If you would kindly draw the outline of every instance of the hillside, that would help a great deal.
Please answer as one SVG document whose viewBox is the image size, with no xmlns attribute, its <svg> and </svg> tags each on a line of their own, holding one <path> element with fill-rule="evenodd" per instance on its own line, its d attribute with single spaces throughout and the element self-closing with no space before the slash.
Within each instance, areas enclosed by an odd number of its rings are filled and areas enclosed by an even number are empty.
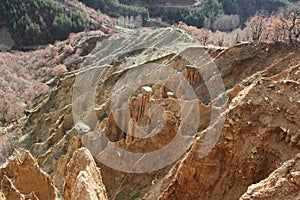
<svg viewBox="0 0 300 200">
<path fill-rule="evenodd" d="M 172 23 L 182 21 L 189 25 L 193 25 L 199 27 L 208 26 L 207 21 L 204 20 L 208 18 L 211 24 L 218 18 L 224 18 L 225 15 L 237 15 L 239 18 L 238 25 L 243 26 L 250 16 L 254 15 L 258 10 L 265 10 L 269 13 L 276 12 L 279 8 L 288 6 L 298 1 L 292 0 L 252 0 L 254 1 L 242 0 L 238 1 L 232 0 L 210 0 L 192 1 L 152 0 L 153 1 L 145 0 L 136 1 L 124 0 L 120 0 L 121 3 L 131 5 L 144 6 L 149 9 L 150 15 L 152 17 L 160 17 L 167 21 Z"/>
<path fill-rule="evenodd" d="M 164 26 L 182 21 L 189 25 L 205 28 L 214 31 L 230 32 L 245 26 L 245 22 L 259 10 L 263 9 L 267 11 L 266 18 L 270 13 L 278 11 L 279 8 L 292 6 L 295 1 L 291 0 L 240 1 L 224 1 L 220 0 L 192 1 L 135 1 L 115 0 L 111 1 L 103 0 L 94 0 L 90 1 L 82 0 L 78 1 L 70 0 L 63 1 L 57 0 L 27 0 L 23 1 L 17 0 L 4 0 L 0 2 L 0 10 L 2 14 L 0 17 L 0 50 L 5 51 L 11 49 L 20 49 L 25 50 L 36 49 L 40 45 L 45 45 L 56 42 L 54 41 L 67 39 L 69 34 L 79 32 L 86 30 L 100 30 L 105 33 L 109 33 L 117 32 L 115 25 L 117 24 L 126 28 L 139 28 L 142 24 L 146 26 Z M 107 16 L 108 15 L 118 19 L 113 19 Z M 299 3 L 297 6 L 299 11 Z"/>
<path fill-rule="evenodd" d="M 71 34 L 67 40 L 60 42 L 56 42 L 55 45 L 50 45 L 43 49 L 35 51 L 10 53 L 4 52 L 0 54 L 0 63 L 1 67 L 0 72 L 1 73 L 0 82 L 1 87 L 0 90 L 0 126 L 6 125 L 18 119 L 24 115 L 24 110 L 31 108 L 34 97 L 48 91 L 50 86 L 56 83 L 50 83 L 57 81 L 56 76 L 68 71 L 73 71 L 78 69 L 77 62 L 75 58 L 81 55 L 83 56 L 88 54 L 93 48 L 104 33 L 100 30 L 96 31 L 83 32 L 75 34 Z"/>
<path fill-rule="evenodd" d="M 299 196 L 299 189 L 298 181 L 300 172 L 298 166 L 300 116 L 299 91 L 300 55 L 299 49 L 290 47 L 286 44 L 242 44 L 229 48 L 207 48 L 197 45 L 190 36 L 178 29 L 167 28 L 157 30 L 139 31 L 129 34 L 122 33 L 109 36 L 104 36 L 96 32 L 92 32 L 73 35 L 71 39 L 49 47 L 45 51 L 27 52 L 17 56 L 13 53 L 0 53 L 4 57 L 29 57 L 33 53 L 45 58 L 49 51 L 58 52 L 60 56 L 42 60 L 49 66 L 58 61 L 70 71 L 62 73 L 48 84 L 49 88 L 36 99 L 27 116 L 3 130 L 7 134 L 1 142 L 7 147 L 9 137 L 18 137 L 19 146 L 29 151 L 20 150 L 16 151 L 8 164 L 0 168 L 1 194 L 10 200 L 14 195 L 21 198 L 50 199 L 57 197 L 67 199 L 150 199 L 257 199 L 272 199 L 279 196 L 282 200 Z M 267 190 L 275 183 L 286 190 Z M 40 60 L 31 60 L 31 66 L 37 65 Z M 61 48 L 68 44 L 70 48 Z"/>
<path fill-rule="evenodd" d="M 190 0 L 184 1 L 170 0 L 0 0 L 0 107 L 0 200 L 174 200 L 291 200 L 300 199 L 300 2 L 293 0 Z"/>
<path fill-rule="evenodd" d="M 106 33 L 108 33 L 110 29 L 113 29 L 113 24 L 110 18 L 102 14 L 97 13 L 96 11 L 85 6 L 77 1 L 41 0 L 3 0 L 0 4 L 0 11 L 2 15 L 0 18 L 1 23 L 0 28 L 4 30 L 8 29 L 12 39 L 13 39 L 15 48 L 26 47 L 37 45 L 43 45 L 53 43 L 57 40 L 63 40 L 68 38 L 69 34 L 79 32 L 86 30 L 100 30 Z"/>
</svg>

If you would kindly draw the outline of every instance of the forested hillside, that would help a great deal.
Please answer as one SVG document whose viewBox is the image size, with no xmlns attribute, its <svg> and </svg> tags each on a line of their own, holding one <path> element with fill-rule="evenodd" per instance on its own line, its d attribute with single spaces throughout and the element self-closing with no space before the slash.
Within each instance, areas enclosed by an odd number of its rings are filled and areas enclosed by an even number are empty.
<svg viewBox="0 0 300 200">
<path fill-rule="evenodd" d="M 248 18 L 256 13 L 256 11 L 261 10 L 265 10 L 270 13 L 274 11 L 276 11 L 281 7 L 286 7 L 290 5 L 293 3 L 297 2 L 297 0 L 219 0 L 220 3 L 222 3 L 223 7 L 224 14 L 237 14 L 241 18 L 241 22 L 245 22 Z"/>
<path fill-rule="evenodd" d="M 120 3 L 119 0 L 78 0 L 89 6 L 95 9 L 110 15 L 114 17 L 117 17 L 122 15 L 133 16 L 141 15 L 144 18 L 142 19 L 146 19 L 148 15 L 148 9 L 142 6 L 137 6 L 133 5 L 125 4 Z"/>
<path fill-rule="evenodd" d="M 83 13 L 80 9 L 66 7 L 67 2 L 61 3 L 59 1 L 47 0 L 2 0 L 0 4 L 0 11 L 3 15 L 6 22 L 6 26 L 8 27 L 11 34 L 16 43 L 21 46 L 31 45 L 46 44 L 59 40 L 66 39 L 71 32 L 77 32 L 87 30 L 100 29 L 101 25 L 100 21 L 92 20 Z"/>
<path fill-rule="evenodd" d="M 239 17 L 239 21 L 235 24 L 243 26 L 249 17 L 253 15 L 259 10 L 265 10 L 270 13 L 276 11 L 281 7 L 286 7 L 290 5 L 296 1 L 280 0 L 225 0 L 206 0 L 200 5 L 195 7 L 189 8 L 169 8 L 163 13 L 163 17 L 167 20 L 176 21 L 174 22 L 183 21 L 187 23 L 187 24 L 192 25 L 199 27 L 205 26 L 209 26 L 215 21 L 225 17 L 227 21 L 234 20 L 235 15 Z"/>
<path fill-rule="evenodd" d="M 80 0 L 88 5 L 105 12 L 112 13 L 113 10 L 114 15 L 133 15 L 142 14 L 145 19 L 148 8 L 151 17 L 162 17 L 164 21 L 175 22 L 183 21 L 189 25 L 200 27 L 206 26 L 214 29 L 218 29 L 218 24 L 213 27 L 213 23 L 221 23 L 220 21 L 225 19 L 225 21 L 231 21 L 232 25 L 229 29 L 233 29 L 239 26 L 244 26 L 244 24 L 250 16 L 254 15 L 259 10 L 265 10 L 269 13 L 276 11 L 280 8 L 289 6 L 293 3 L 298 1 L 294 0 L 215 0 L 191 1 L 163 0 L 141 0 L 137 1 L 127 0 L 115 0 L 111 1 L 105 0 L 93 0 L 89 1 L 85 0 Z M 140 7 L 144 5 L 147 9 Z"/>
<path fill-rule="evenodd" d="M 66 39 L 70 33 L 86 30 L 90 30 L 101 29 L 103 32 L 103 22 L 108 20 L 101 20 L 101 13 L 107 14 L 113 17 L 123 19 L 127 16 L 136 19 L 146 21 L 150 18 L 161 18 L 164 22 L 175 23 L 182 21 L 188 25 L 191 25 L 199 28 L 204 27 L 213 31 L 219 30 L 225 32 L 230 32 L 239 27 L 244 27 L 246 21 L 259 10 L 266 10 L 266 14 L 278 11 L 281 7 L 288 7 L 298 1 L 294 0 L 196 0 L 191 0 L 182 2 L 177 0 L 141 0 L 137 1 L 127 0 L 81 0 L 77 1 L 73 0 L 62 1 L 54 0 L 2 0 L 0 3 L 0 11 L 2 14 L 0 20 L 5 22 L 4 26 L 8 28 L 11 35 L 17 46 L 26 46 L 52 43 L 57 40 Z M 86 11 L 84 4 L 94 9 Z M 120 25 L 126 24 L 125 22 Z"/>
</svg>

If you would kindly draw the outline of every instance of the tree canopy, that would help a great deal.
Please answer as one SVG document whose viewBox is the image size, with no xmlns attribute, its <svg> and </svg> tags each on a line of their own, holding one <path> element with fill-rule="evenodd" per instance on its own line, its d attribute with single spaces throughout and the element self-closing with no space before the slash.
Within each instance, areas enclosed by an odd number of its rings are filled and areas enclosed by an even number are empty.
<svg viewBox="0 0 300 200">
<path fill-rule="evenodd" d="M 50 0 L 2 0 L 0 4 L 0 10 L 4 15 L 9 29 L 16 42 L 20 45 L 25 45 L 46 44 L 52 42 L 56 40 L 66 39 L 71 32 L 77 32 L 82 31 L 86 29 L 93 29 L 98 28 L 96 24 L 92 24 L 82 17 L 82 13 L 79 11 L 72 12 L 66 9 L 59 4 L 54 1 Z"/>
</svg>

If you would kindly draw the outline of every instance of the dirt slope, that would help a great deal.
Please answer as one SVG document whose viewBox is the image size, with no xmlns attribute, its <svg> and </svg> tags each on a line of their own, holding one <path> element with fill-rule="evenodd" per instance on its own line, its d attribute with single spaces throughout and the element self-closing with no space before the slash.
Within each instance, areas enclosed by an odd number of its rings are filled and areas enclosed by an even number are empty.
<svg viewBox="0 0 300 200">
<path fill-rule="evenodd" d="M 73 182 L 64 183 L 64 176 L 69 180 L 75 180 L 73 176 L 68 175 L 71 166 L 80 154 L 74 152 L 82 146 L 89 148 L 83 157 L 88 159 L 88 164 L 94 169 L 94 161 L 100 169 L 83 172 L 83 179 L 77 180 L 81 183 L 92 174 L 98 174 L 94 180 L 102 180 L 109 199 L 234 199 L 260 198 L 254 191 L 259 191 L 260 195 L 270 198 L 280 195 L 280 190 L 275 188 L 271 191 L 266 189 L 273 181 L 279 181 L 280 177 L 294 177 L 293 181 L 282 182 L 282 187 L 292 184 L 291 188 L 287 190 L 287 199 L 298 194 L 297 172 L 296 163 L 291 167 L 290 175 L 282 174 L 280 170 L 286 166 L 286 161 L 297 163 L 298 157 L 294 158 L 299 152 L 300 107 L 299 100 L 300 63 L 299 50 L 291 48 L 284 44 L 243 44 L 227 49 L 207 49 L 195 45 L 189 36 L 179 30 L 168 28 L 147 32 L 138 32 L 132 35 L 122 34 L 110 36 L 104 36 L 98 33 L 82 34 L 52 47 L 58 54 L 45 61 L 45 65 L 64 64 L 70 72 L 55 78 L 49 83 L 50 89 L 36 99 L 32 111 L 23 124 L 11 129 L 11 134 L 19 132 L 22 147 L 30 150 L 42 170 L 50 175 L 59 197 L 71 195 L 63 188 L 76 188 Z M 84 191 L 92 195 L 98 195 L 85 187 Z M 5 181 L 4 176 L 0 176 L 1 182 Z M 91 187 L 96 186 L 92 179 Z M 93 157 L 88 156 L 89 150 Z M 101 198 L 106 196 L 105 191 Z M 219 82 L 220 77 L 224 83 Z"/>
</svg>

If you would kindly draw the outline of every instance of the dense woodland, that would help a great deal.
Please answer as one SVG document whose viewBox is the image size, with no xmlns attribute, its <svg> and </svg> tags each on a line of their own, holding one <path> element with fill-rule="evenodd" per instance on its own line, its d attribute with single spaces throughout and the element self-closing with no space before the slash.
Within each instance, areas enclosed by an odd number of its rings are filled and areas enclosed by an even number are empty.
<svg viewBox="0 0 300 200">
<path fill-rule="evenodd" d="M 80 1 L 88 6 L 105 13 L 110 15 L 114 17 L 125 16 L 135 16 L 133 17 L 140 15 L 142 16 L 144 20 L 148 17 L 148 9 L 144 7 L 131 5 L 125 4 L 120 3 L 118 0 L 78 0 Z"/>
<path fill-rule="evenodd" d="M 10 31 L 13 37 L 20 40 L 15 41 L 20 45 L 35 44 L 45 44 L 59 40 L 66 39 L 71 32 L 78 32 L 87 29 L 98 29 L 100 24 L 91 23 L 83 17 L 81 12 L 79 11 L 72 12 L 65 9 L 62 5 L 51 0 L 2 0 L 0 4 L 0 11 L 3 13 Z"/>
<path fill-rule="evenodd" d="M 244 28 L 250 17 L 255 15 L 256 11 L 264 10 L 264 17 L 269 17 L 275 13 L 278 13 L 280 9 L 292 7 L 293 3 L 298 2 L 295 0 L 206 0 L 197 6 L 187 7 L 180 7 L 180 1 L 146 0 L 135 1 L 123 0 L 77 0 L 99 11 L 99 13 L 105 13 L 113 17 L 123 19 L 121 25 L 126 26 L 126 21 L 137 21 L 139 25 L 140 18 L 145 22 L 152 14 L 147 7 L 140 6 L 141 4 L 159 6 L 171 3 L 177 7 L 166 7 L 160 10 L 159 16 L 164 21 L 171 23 L 176 23 L 183 22 L 187 25 L 210 30 L 214 32 L 218 31 L 230 33 L 238 28 Z M 81 10 L 71 11 L 63 7 L 61 3 L 50 0 L 2 0 L 0 4 L 0 10 L 6 19 L 9 30 L 18 45 L 24 45 L 47 44 L 59 40 L 66 39 L 71 32 L 75 32 L 98 29 L 101 22 L 91 23 L 86 17 L 82 16 Z M 134 28 L 134 25 L 128 27 Z"/>
<path fill-rule="evenodd" d="M 245 26 L 245 22 L 259 10 L 264 10 L 268 15 L 278 11 L 282 8 L 286 8 L 291 6 L 298 0 L 206 0 L 197 6 L 187 7 L 184 6 L 180 7 L 181 4 L 185 4 L 187 2 L 181 3 L 177 1 L 155 0 L 141 0 L 137 1 L 125 0 L 115 0 L 111 1 L 105 0 L 79 0 L 87 5 L 115 17 L 124 16 L 134 16 L 141 15 L 145 21 L 149 15 L 150 16 L 155 15 L 151 11 L 152 6 L 157 6 L 155 16 L 153 17 L 160 17 L 165 21 L 172 23 L 177 23 L 181 21 L 189 25 L 195 26 L 199 28 L 205 27 L 206 28 L 215 31 L 217 30 L 222 31 L 229 32 L 239 27 L 243 28 Z M 168 3 L 172 3 L 173 7 L 163 6 Z M 145 5 L 147 7 L 141 7 L 141 5 Z M 197 2 L 195 1 L 191 1 L 188 3 Z"/>
</svg>

